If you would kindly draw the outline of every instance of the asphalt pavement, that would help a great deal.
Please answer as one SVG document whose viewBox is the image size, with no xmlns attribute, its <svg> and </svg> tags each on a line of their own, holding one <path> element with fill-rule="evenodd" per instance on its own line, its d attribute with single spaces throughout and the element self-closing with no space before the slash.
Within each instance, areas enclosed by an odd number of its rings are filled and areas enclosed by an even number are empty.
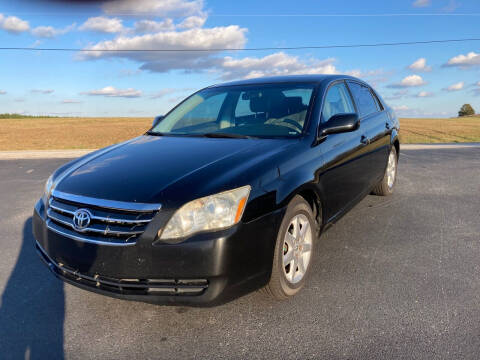
<svg viewBox="0 0 480 360">
<path fill-rule="evenodd" d="M 118 300 L 87 292 L 57 280 L 38 259 L 34 250 L 31 229 L 31 215 L 34 204 L 41 195 L 45 181 L 52 171 L 67 160 L 61 159 L 17 160 L 0 160 L 0 359 L 32 358 L 105 359 L 309 359 L 479 359 L 480 352 L 480 147 L 402 150 L 399 168 L 399 176 L 395 194 L 388 198 L 369 196 L 320 238 L 313 261 L 313 270 L 304 290 L 293 298 L 282 302 L 273 301 L 256 292 L 216 308 L 197 308 L 162 306 Z"/>
</svg>

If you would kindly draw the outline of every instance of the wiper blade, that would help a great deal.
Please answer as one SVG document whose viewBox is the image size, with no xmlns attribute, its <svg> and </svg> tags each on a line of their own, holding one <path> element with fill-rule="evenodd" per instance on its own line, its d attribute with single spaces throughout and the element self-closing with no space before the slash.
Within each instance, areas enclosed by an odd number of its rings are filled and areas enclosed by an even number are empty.
<svg viewBox="0 0 480 360">
<path fill-rule="evenodd" d="M 164 136 L 164 134 L 160 132 L 151 131 L 147 131 L 146 133 L 147 135 L 156 136 Z"/>
<path fill-rule="evenodd" d="M 224 133 L 213 132 L 211 133 L 206 133 L 201 135 L 201 136 L 211 138 L 230 138 L 249 139 L 253 137 L 249 136 L 240 134 Z"/>
</svg>

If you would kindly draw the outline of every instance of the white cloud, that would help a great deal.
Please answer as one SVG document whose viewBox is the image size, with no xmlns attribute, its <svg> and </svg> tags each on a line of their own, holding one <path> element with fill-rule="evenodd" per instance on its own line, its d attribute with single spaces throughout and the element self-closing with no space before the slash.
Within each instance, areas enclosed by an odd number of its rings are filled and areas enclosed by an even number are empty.
<svg viewBox="0 0 480 360">
<path fill-rule="evenodd" d="M 459 91 L 463 89 L 465 85 L 465 83 L 463 82 L 459 82 L 454 84 L 453 84 L 444 89 L 445 90 L 451 92 L 455 91 Z"/>
<path fill-rule="evenodd" d="M 427 65 L 427 60 L 424 58 L 420 58 L 418 59 L 410 65 L 409 64 L 408 68 L 415 71 L 419 71 L 428 72 L 432 70 L 432 68 L 431 67 Z"/>
<path fill-rule="evenodd" d="M 0 95 L 4 95 L 8 93 L 7 92 L 3 90 L 0 90 Z"/>
<path fill-rule="evenodd" d="M 419 98 L 424 98 L 433 96 L 433 93 L 425 91 L 422 91 L 420 92 L 415 96 Z"/>
<path fill-rule="evenodd" d="M 10 16 L 6 17 L 2 14 L 0 12 L 0 28 L 8 32 L 13 34 L 17 34 L 28 31 L 30 28 L 28 21 L 25 21 L 15 16 Z"/>
<path fill-rule="evenodd" d="M 443 8 L 442 10 L 449 13 L 453 12 L 462 5 L 459 4 L 461 3 L 457 3 L 456 0 L 450 0 L 448 4 L 444 7 Z"/>
<path fill-rule="evenodd" d="M 78 104 L 82 103 L 81 101 L 77 100 L 69 99 L 65 99 L 64 101 L 63 99 L 61 103 L 64 104 Z"/>
<path fill-rule="evenodd" d="M 92 17 L 86 20 L 85 23 L 78 28 L 83 31 L 93 31 L 107 33 L 115 33 L 122 32 L 124 29 L 121 19 L 117 18 L 109 18 L 101 16 L 97 17 Z"/>
<path fill-rule="evenodd" d="M 400 88 L 417 87 L 425 85 L 426 83 L 421 76 L 417 75 L 411 75 L 406 77 L 399 83 L 389 85 L 388 87 L 393 88 Z"/>
<path fill-rule="evenodd" d="M 101 96 L 112 97 L 117 97 L 130 98 L 137 97 L 141 96 L 142 92 L 140 90 L 136 90 L 132 88 L 124 89 L 116 89 L 116 88 L 112 86 L 108 86 L 101 89 L 84 92 L 80 93 L 83 95 Z"/>
<path fill-rule="evenodd" d="M 31 91 L 32 93 L 47 94 L 51 94 L 55 91 L 52 89 L 32 89 Z"/>
<path fill-rule="evenodd" d="M 400 111 L 399 112 L 410 110 L 410 108 L 406 105 L 401 105 L 399 106 L 395 106 L 392 108 L 396 111 Z"/>
<path fill-rule="evenodd" d="M 351 76 L 357 77 L 369 82 L 372 86 L 377 87 L 381 83 L 387 82 L 391 73 L 386 71 L 382 69 L 377 69 L 365 71 L 362 71 L 358 69 L 347 71 L 344 73 Z"/>
<path fill-rule="evenodd" d="M 62 29 L 57 29 L 51 26 L 41 26 L 37 27 L 32 30 L 32 34 L 35 36 L 43 38 L 55 38 L 56 36 L 63 35 L 71 31 L 75 28 L 76 24 L 72 24 Z"/>
<path fill-rule="evenodd" d="M 444 66 L 450 67 L 454 67 L 465 68 L 475 66 L 480 66 L 480 54 L 478 54 L 474 52 L 471 52 L 466 55 L 461 54 L 450 59 L 448 61 Z"/>
<path fill-rule="evenodd" d="M 151 20 L 143 20 L 135 22 L 134 27 L 134 31 L 137 33 L 153 33 L 165 31 L 170 31 L 175 30 L 175 25 L 172 19 L 166 19 L 166 20 L 159 22 Z"/>
<path fill-rule="evenodd" d="M 336 74 L 337 70 L 334 64 L 335 59 L 318 60 L 314 59 L 306 62 L 301 61 L 297 56 L 292 56 L 282 52 L 278 52 L 261 58 L 249 57 L 239 59 L 235 59 L 231 57 L 225 57 L 221 65 L 224 72 L 222 76 L 223 79 L 246 78 L 250 78 L 266 76 L 300 74 Z"/>
<path fill-rule="evenodd" d="M 202 16 L 192 16 L 188 17 L 181 22 L 178 26 L 180 28 L 188 29 L 193 28 L 199 28 L 203 26 L 207 19 L 206 14 L 202 14 Z"/>
<path fill-rule="evenodd" d="M 427 7 L 431 5 L 431 0 L 416 0 L 413 4 L 414 7 Z"/>
<path fill-rule="evenodd" d="M 143 15 L 163 17 L 169 16 L 176 17 L 183 17 L 200 14 L 202 12 L 203 4 L 203 0 L 152 0 L 119 0 L 106 2 L 103 6 L 103 9 L 106 14 L 115 15 L 129 15 L 134 16 L 139 15 Z"/>
<path fill-rule="evenodd" d="M 185 50 L 194 49 L 242 48 L 246 41 L 245 34 L 247 30 L 234 25 L 223 27 L 192 29 L 184 31 L 171 31 L 134 36 L 120 36 L 112 40 L 100 42 L 88 47 L 97 51 L 81 54 L 79 58 L 86 59 L 115 58 L 125 58 L 143 63 L 140 69 L 158 72 L 165 72 L 171 70 L 183 70 L 196 71 L 210 68 L 222 61 L 214 56 L 220 51 L 190 52 Z M 146 49 L 157 49 L 184 50 L 177 52 L 140 52 L 136 51 L 130 52 L 114 52 L 119 49 L 133 50 Z"/>
</svg>

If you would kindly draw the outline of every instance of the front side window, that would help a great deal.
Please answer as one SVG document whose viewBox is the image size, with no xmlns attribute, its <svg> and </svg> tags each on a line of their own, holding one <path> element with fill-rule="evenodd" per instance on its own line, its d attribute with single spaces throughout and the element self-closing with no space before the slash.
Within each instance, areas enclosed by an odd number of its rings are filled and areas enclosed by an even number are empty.
<svg viewBox="0 0 480 360">
<path fill-rule="evenodd" d="M 157 125 L 150 131 L 166 135 L 191 136 L 199 136 L 214 133 L 260 137 L 295 137 L 300 135 L 304 128 L 314 89 L 314 84 L 261 84 L 259 85 L 230 86 L 205 89 L 190 97 L 173 110 Z"/>
<path fill-rule="evenodd" d="M 328 121 L 331 117 L 337 114 L 344 113 L 356 113 L 348 90 L 343 82 L 332 85 L 328 90 L 327 95 L 326 94 L 322 114 L 322 118 L 324 122 Z"/>
<path fill-rule="evenodd" d="M 359 115 L 361 118 L 369 115 L 378 111 L 377 104 L 370 91 L 369 87 L 353 82 L 349 82 L 348 85 L 351 91 L 358 109 Z"/>
</svg>

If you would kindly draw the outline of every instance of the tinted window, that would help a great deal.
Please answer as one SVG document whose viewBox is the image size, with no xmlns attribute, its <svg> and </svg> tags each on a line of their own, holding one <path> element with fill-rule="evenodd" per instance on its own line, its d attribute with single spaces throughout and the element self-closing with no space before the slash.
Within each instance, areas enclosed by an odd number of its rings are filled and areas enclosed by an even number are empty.
<svg viewBox="0 0 480 360">
<path fill-rule="evenodd" d="M 348 84 L 353 96 L 359 112 L 359 116 L 362 117 L 369 115 L 378 111 L 377 104 L 371 93 L 369 88 L 363 85 L 357 83 L 349 82 Z"/>
<path fill-rule="evenodd" d="M 333 116 L 340 113 L 354 113 L 355 111 L 351 98 L 346 87 L 343 82 L 334 85 L 329 88 L 326 96 L 322 112 L 323 121 L 327 121 Z"/>
</svg>

